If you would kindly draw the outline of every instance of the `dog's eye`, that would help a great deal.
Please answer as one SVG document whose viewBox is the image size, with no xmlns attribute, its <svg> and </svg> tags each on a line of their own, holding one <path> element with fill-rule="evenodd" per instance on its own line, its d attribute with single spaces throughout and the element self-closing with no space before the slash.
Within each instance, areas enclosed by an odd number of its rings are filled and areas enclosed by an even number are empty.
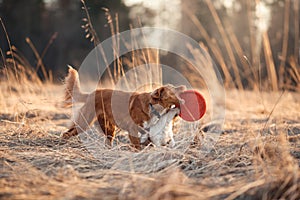
<svg viewBox="0 0 300 200">
<path fill-rule="evenodd" d="M 176 107 L 174 104 L 173 105 L 172 104 L 170 108 L 173 109 Z"/>
</svg>

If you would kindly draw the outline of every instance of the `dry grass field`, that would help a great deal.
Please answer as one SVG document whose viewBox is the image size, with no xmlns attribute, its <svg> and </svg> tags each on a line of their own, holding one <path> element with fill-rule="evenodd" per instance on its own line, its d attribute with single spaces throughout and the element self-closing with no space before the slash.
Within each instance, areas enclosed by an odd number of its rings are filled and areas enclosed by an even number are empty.
<svg viewBox="0 0 300 200">
<path fill-rule="evenodd" d="M 35 84 L 24 81 L 22 86 L 5 81 L 0 84 L 1 88 L 0 99 L 0 169 L 0 199 L 7 199 L 300 199 L 300 95 L 292 92 L 286 92 L 282 94 L 278 92 L 261 92 L 226 90 L 226 115 L 224 128 L 215 145 L 210 149 L 202 148 L 202 137 L 192 137 L 183 131 L 175 130 L 175 139 L 177 144 L 173 149 L 148 147 L 138 153 L 131 149 L 124 133 L 119 133 L 114 146 L 110 149 L 102 145 L 101 140 L 82 140 L 82 136 L 66 142 L 59 139 L 59 134 L 67 128 L 71 111 L 60 107 L 63 94 L 63 85 L 45 84 Z M 215 133 L 203 129 L 204 138 Z M 200 129 L 191 136 L 201 134 Z M 199 127 L 204 126 L 206 122 L 201 122 Z"/>
<path fill-rule="evenodd" d="M 9 45 L 9 51 L 5 52 L 1 48 L 0 85 L 0 199 L 198 199 L 300 199 L 300 102 L 299 36 L 299 10 L 294 9 L 295 17 L 289 19 L 288 15 L 291 1 L 285 0 L 286 9 L 283 29 L 282 48 L 280 52 L 272 52 L 268 32 L 264 31 L 261 35 L 255 32 L 250 34 L 251 57 L 247 57 L 235 34 L 230 32 L 232 26 L 225 30 L 211 0 L 205 0 L 207 5 L 225 44 L 227 57 L 220 49 L 220 41 L 207 33 L 200 20 L 194 15 L 187 12 L 189 18 L 203 36 L 206 43 L 199 42 L 200 46 L 214 56 L 224 79 L 225 92 L 225 120 L 222 128 L 210 121 L 210 106 L 205 117 L 196 123 L 189 123 L 177 120 L 174 127 L 174 137 L 176 144 L 174 148 L 148 146 L 140 151 L 134 150 L 129 144 L 127 133 L 119 131 L 112 148 L 105 147 L 103 135 L 98 134 L 95 127 L 85 133 L 66 141 L 60 140 L 60 134 L 67 129 L 72 114 L 71 109 L 62 108 L 64 85 L 58 83 L 54 84 L 52 73 L 47 71 L 39 54 L 30 39 L 25 38 L 37 58 L 36 66 L 32 66 L 9 41 L 9 37 L 1 20 L 2 27 Z M 132 59 L 122 60 L 130 68 L 149 63 L 159 63 L 159 50 L 146 50 L 139 53 L 135 51 L 130 52 Z M 100 43 L 93 26 L 84 0 L 81 0 L 86 16 L 83 20 L 86 36 L 96 45 Z M 123 63 L 116 53 L 115 58 L 114 73 L 110 74 L 110 80 L 124 75 Z M 289 21 L 293 20 L 295 36 L 293 43 L 294 55 L 288 55 L 288 41 Z M 191 47 L 190 50 L 196 61 L 205 63 L 205 69 L 212 67 L 211 61 Z M 114 36 L 118 31 L 118 26 L 113 24 L 113 17 L 107 12 L 108 26 Z M 272 58 L 281 54 L 281 63 L 278 67 Z M 249 9 L 260 1 L 246 1 Z M 261 46 L 256 45 L 255 38 L 264 39 Z M 194 71 L 189 71 L 185 68 L 187 76 L 193 75 Z M 43 82 L 37 74 L 38 69 L 42 74 Z M 207 98 L 208 106 L 212 105 L 211 99 Z M 199 81 L 199 77 L 195 75 L 190 77 Z M 293 1 L 295 6 L 299 6 L 299 1 Z M 119 45 L 114 44 L 114 50 L 118 50 Z M 261 63 L 262 57 L 266 64 Z M 238 66 L 239 61 L 243 66 Z"/>
</svg>

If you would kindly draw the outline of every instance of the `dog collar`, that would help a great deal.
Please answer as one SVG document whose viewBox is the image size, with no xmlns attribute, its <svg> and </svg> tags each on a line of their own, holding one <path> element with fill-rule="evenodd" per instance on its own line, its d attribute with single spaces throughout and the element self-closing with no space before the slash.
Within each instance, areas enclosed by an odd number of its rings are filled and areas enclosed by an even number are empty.
<svg viewBox="0 0 300 200">
<path fill-rule="evenodd" d="M 154 114 L 157 118 L 158 117 L 159 120 L 161 117 L 160 113 L 155 109 L 151 103 L 149 103 L 150 110 L 150 114 Z"/>
</svg>

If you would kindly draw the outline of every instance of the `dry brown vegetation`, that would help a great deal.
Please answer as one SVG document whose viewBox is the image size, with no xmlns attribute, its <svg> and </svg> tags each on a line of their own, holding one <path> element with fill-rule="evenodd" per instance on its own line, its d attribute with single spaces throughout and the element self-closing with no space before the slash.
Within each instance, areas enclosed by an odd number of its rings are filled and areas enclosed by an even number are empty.
<svg viewBox="0 0 300 200">
<path fill-rule="evenodd" d="M 70 110 L 60 108 L 63 89 L 63 85 L 45 84 L 36 84 L 24 78 L 22 86 L 6 80 L 1 82 L 0 108 L 0 129 L 1 157 L 0 198 L 5 199 L 124 199 L 275 199 L 300 199 L 300 177 L 299 173 L 300 157 L 300 101 L 300 95 L 292 92 L 285 92 L 282 96 L 277 92 L 258 92 L 231 90 L 226 90 L 226 119 L 222 133 L 211 150 L 205 148 L 205 138 L 210 138 L 213 133 L 204 129 L 204 137 L 200 137 L 194 142 L 194 136 L 200 134 L 200 130 L 192 133 L 177 128 L 175 138 L 177 145 L 174 149 L 149 147 L 140 152 L 136 152 L 131 149 L 124 133 L 119 132 L 115 145 L 110 149 L 104 146 L 103 138 L 99 135 L 90 133 L 66 142 L 59 139 L 60 132 L 65 130 L 69 120 Z M 200 125 L 206 124 L 205 119 Z"/>
<path fill-rule="evenodd" d="M 61 108 L 64 86 L 51 83 L 52 75 L 44 69 L 41 57 L 35 50 L 37 65 L 34 69 L 13 45 L 7 59 L 2 54 L 4 66 L 0 75 L 0 199 L 300 199 L 300 94 L 292 91 L 299 91 L 299 67 L 296 56 L 283 55 L 283 60 L 289 64 L 283 72 L 276 73 L 272 61 L 267 32 L 264 36 L 265 40 L 263 46 L 265 58 L 268 62 L 267 69 L 267 78 L 260 80 L 258 58 L 250 58 L 243 68 L 234 68 L 232 76 L 217 45 L 205 31 L 200 21 L 191 14 L 191 19 L 205 38 L 210 52 L 213 53 L 225 79 L 226 93 L 226 114 L 224 126 L 219 137 L 215 137 L 214 126 L 210 124 L 209 117 L 205 117 L 195 126 L 179 120 L 175 125 L 175 140 L 177 144 L 174 148 L 162 148 L 148 147 L 137 153 L 130 146 L 126 134 L 120 131 L 112 148 L 105 147 L 102 135 L 92 130 L 68 141 L 61 141 L 59 136 L 66 128 L 70 120 L 71 110 Z M 147 63 L 159 63 L 158 51 L 145 50 L 140 52 L 132 51 L 132 57 L 123 61 L 131 67 Z M 124 74 L 123 67 L 117 57 L 113 72 L 108 71 L 108 82 Z M 231 44 L 238 50 L 239 46 L 233 34 L 225 33 L 220 24 L 219 27 L 225 40 L 232 42 L 227 46 L 228 53 L 232 53 Z M 86 10 L 87 19 L 85 19 L 88 36 L 95 44 L 99 42 Z M 243 90 L 240 80 L 246 79 L 252 91 Z M 211 1 L 206 0 L 212 15 L 218 21 L 217 13 L 211 5 Z M 40 80 L 36 72 L 40 68 L 46 83 Z M 113 35 L 116 29 L 111 21 L 112 17 L 107 13 Z M 265 86 L 274 90 L 259 92 Z M 207 145 L 212 139 L 215 143 L 210 149 Z M 282 88 L 292 90 L 283 92 L 275 91 Z M 232 56 L 230 62 L 235 63 L 236 58 Z M 190 77 L 198 81 L 199 77 Z M 211 100 L 207 98 L 209 106 Z M 33 44 L 27 39 L 34 49 Z M 230 89 L 234 87 L 240 90 Z"/>
</svg>

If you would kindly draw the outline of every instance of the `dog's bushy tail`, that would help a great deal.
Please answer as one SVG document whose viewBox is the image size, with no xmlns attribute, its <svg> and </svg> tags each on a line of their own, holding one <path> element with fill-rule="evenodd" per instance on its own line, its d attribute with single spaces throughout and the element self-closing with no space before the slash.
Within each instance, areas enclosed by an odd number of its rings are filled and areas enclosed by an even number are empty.
<svg viewBox="0 0 300 200">
<path fill-rule="evenodd" d="M 64 107 L 70 107 L 75 102 L 84 102 L 86 99 L 88 95 L 89 94 L 82 93 L 80 89 L 80 84 L 78 72 L 70 66 L 69 66 L 68 75 L 65 79 L 65 90 L 64 103 Z"/>
</svg>

